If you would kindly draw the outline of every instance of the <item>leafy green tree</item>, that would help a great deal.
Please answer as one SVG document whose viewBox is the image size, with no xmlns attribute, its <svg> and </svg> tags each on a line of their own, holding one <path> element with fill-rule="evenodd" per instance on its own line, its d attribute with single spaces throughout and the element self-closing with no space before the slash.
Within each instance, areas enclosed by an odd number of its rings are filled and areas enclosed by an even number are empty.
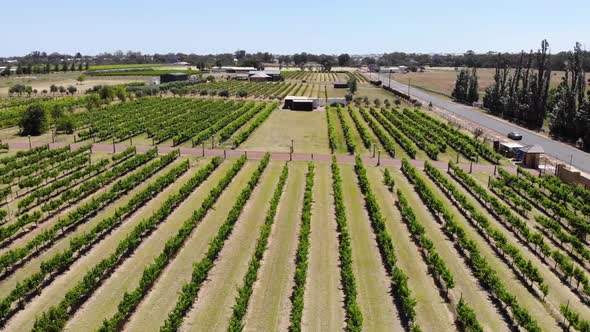
<svg viewBox="0 0 590 332">
<path fill-rule="evenodd" d="M 89 62 L 86 62 L 85 65 L 85 70 L 89 70 Z"/>
<path fill-rule="evenodd" d="M 56 129 L 58 132 L 62 132 L 67 134 L 71 134 L 73 133 L 75 129 L 75 125 L 74 121 L 71 116 L 66 116 L 59 118 L 56 122 Z"/>
<path fill-rule="evenodd" d="M 479 94 L 478 89 L 479 89 L 477 73 L 477 68 L 473 68 L 471 75 L 469 77 L 469 82 L 467 94 L 466 99 L 467 102 L 472 103 L 479 101 Z"/>
<path fill-rule="evenodd" d="M 63 63 L 62 68 L 62 72 L 67 72 L 68 70 L 68 65 L 67 63 Z"/>
<path fill-rule="evenodd" d="M 49 124 L 49 116 L 47 110 L 42 104 L 36 103 L 30 105 L 22 114 L 21 118 L 19 122 L 20 132 L 21 135 L 32 135 L 36 136 L 41 134 L 47 131 Z"/>
<path fill-rule="evenodd" d="M 72 62 L 71 66 L 70 67 L 70 71 L 75 71 L 76 69 L 75 62 Z"/>
<path fill-rule="evenodd" d="M 454 90 L 452 91 L 451 96 L 456 100 L 463 102 L 467 100 L 467 95 L 469 87 L 469 72 L 465 69 L 461 69 L 457 75 L 455 86 Z"/>
<path fill-rule="evenodd" d="M 588 126 L 588 118 L 590 118 L 588 111 L 588 105 L 589 101 L 586 98 L 586 87 L 585 76 L 582 59 L 582 49 L 580 44 L 577 42 L 573 53 L 570 54 L 562 81 L 556 91 L 553 102 L 553 113 L 551 119 L 551 133 L 558 136 L 572 139 L 576 139 L 585 137 L 590 129 Z M 590 147 L 584 143 L 586 148 Z"/>
<path fill-rule="evenodd" d="M 64 95 L 63 94 L 67 92 L 67 89 L 63 86 L 59 86 L 59 89 L 58 87 L 60 94 Z"/>
<path fill-rule="evenodd" d="M 126 101 L 128 97 L 128 94 L 124 86 L 119 86 L 114 89 L 115 96 L 121 101 Z M 181 89 L 181 95 L 183 91 L 182 90 L 184 89 Z"/>
<path fill-rule="evenodd" d="M 345 53 L 344 54 L 340 54 L 338 57 L 338 64 L 341 68 L 342 67 L 349 65 L 350 63 L 351 58 L 349 54 Z"/>
<path fill-rule="evenodd" d="M 52 94 L 56 94 L 54 93 L 58 92 L 58 87 L 54 84 L 53 83 L 50 87 L 50 91 Z"/>
<path fill-rule="evenodd" d="M 350 91 L 352 95 L 354 95 L 358 89 L 357 80 L 355 77 L 350 77 L 348 81 L 348 85 L 349 91 Z"/>
<path fill-rule="evenodd" d="M 77 91 L 77 88 L 75 86 L 71 85 L 67 87 L 67 91 L 70 95 L 74 95 Z"/>
<path fill-rule="evenodd" d="M 11 74 L 11 66 L 9 65 L 8 64 L 2 73 L 3 76 L 10 76 Z"/>
<path fill-rule="evenodd" d="M 85 74 L 80 74 L 77 79 L 78 82 L 81 83 L 85 81 L 87 77 Z"/>
<path fill-rule="evenodd" d="M 89 111 L 90 110 L 100 107 L 102 103 L 102 100 L 98 93 L 92 93 L 86 96 L 86 107 Z"/>
<path fill-rule="evenodd" d="M 114 88 L 111 86 L 105 85 L 100 87 L 98 90 L 98 94 L 102 100 L 105 100 L 109 102 L 113 100 L 116 96 L 115 92 L 116 92 Z"/>
</svg>

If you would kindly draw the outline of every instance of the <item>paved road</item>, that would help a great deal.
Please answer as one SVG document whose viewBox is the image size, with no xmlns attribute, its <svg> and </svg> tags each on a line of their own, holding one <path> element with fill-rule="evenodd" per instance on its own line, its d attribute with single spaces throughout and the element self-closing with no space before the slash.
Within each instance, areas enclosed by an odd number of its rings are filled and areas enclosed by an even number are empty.
<svg viewBox="0 0 590 332">
<path fill-rule="evenodd" d="M 590 173 L 590 154 L 589 154 L 565 144 L 527 130 L 515 125 L 498 119 L 492 116 L 484 114 L 475 108 L 456 103 L 428 93 L 416 88 L 411 88 L 410 93 L 412 96 L 432 103 L 436 107 L 442 108 L 498 133 L 505 137 L 509 132 L 516 131 L 521 133 L 523 137 L 521 145 L 539 144 L 544 148 L 545 152 L 567 164 L 571 161 L 573 166 L 585 172 Z M 408 85 L 391 80 L 390 87 L 407 93 L 408 89 Z M 384 85 L 388 83 L 388 75 L 379 75 Z M 372 74 L 374 78 L 376 74 Z"/>
</svg>

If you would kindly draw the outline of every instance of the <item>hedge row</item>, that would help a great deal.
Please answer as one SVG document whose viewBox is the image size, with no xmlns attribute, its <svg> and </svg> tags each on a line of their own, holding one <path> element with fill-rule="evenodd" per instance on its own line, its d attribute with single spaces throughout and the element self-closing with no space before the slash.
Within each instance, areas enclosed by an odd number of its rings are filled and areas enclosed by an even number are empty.
<svg viewBox="0 0 590 332">
<path fill-rule="evenodd" d="M 239 133 L 234 141 L 234 146 L 237 147 L 242 143 L 264 122 L 277 107 L 278 105 L 275 101 L 271 104 L 266 106 L 250 124 L 244 130 Z"/>
<path fill-rule="evenodd" d="M 444 284 L 446 293 L 450 289 L 454 288 L 455 282 L 453 275 L 447 267 L 444 261 L 440 256 L 437 251 L 432 240 L 429 239 L 425 233 L 425 227 L 417 220 L 415 212 L 409 204 L 405 196 L 399 188 L 397 194 L 398 199 L 397 203 L 404 221 L 407 225 L 413 238 L 422 250 L 426 251 L 426 262 L 430 267 L 434 273 L 434 278 L 441 278 Z"/>
<path fill-rule="evenodd" d="M 381 112 L 390 123 L 401 130 L 404 135 L 410 139 L 419 147 L 426 152 L 429 157 L 434 160 L 438 160 L 438 155 L 440 151 L 439 147 L 434 143 L 430 142 L 422 133 L 422 132 L 412 125 L 410 121 L 405 121 L 401 115 L 400 111 L 393 111 L 382 108 Z"/>
<path fill-rule="evenodd" d="M 0 302 L 0 321 L 4 321 L 16 308 L 12 308 L 12 304 L 17 301 L 22 301 L 34 293 L 39 292 L 41 288 L 62 272 L 69 268 L 76 260 L 103 236 L 110 232 L 121 224 L 125 218 L 136 211 L 177 179 L 188 170 L 190 164 L 186 161 L 172 169 L 160 177 L 154 182 L 140 192 L 133 196 L 127 204 L 117 209 L 112 216 L 104 219 L 99 222 L 89 231 L 76 236 L 71 239 L 68 248 L 41 262 L 41 270 L 38 272 L 21 281 L 20 287 L 14 288 L 7 297 L 3 298 Z M 176 153 L 170 156 L 176 156 Z"/>
<path fill-rule="evenodd" d="M 306 177 L 306 182 L 303 200 L 303 206 L 301 212 L 301 223 L 298 238 L 298 245 L 296 251 L 295 263 L 294 288 L 290 297 L 292 306 L 290 316 L 290 322 L 289 331 L 301 331 L 301 321 L 303 314 L 305 286 L 307 277 L 308 263 L 308 257 L 310 245 L 312 205 L 313 203 L 312 192 L 314 184 L 314 164 L 309 162 Z"/>
<path fill-rule="evenodd" d="M 375 118 L 389 133 L 395 140 L 406 152 L 413 160 L 416 155 L 417 149 L 416 145 L 400 130 L 389 121 L 382 113 L 375 109 L 376 108 L 371 107 L 370 112 Z"/>
<path fill-rule="evenodd" d="M 340 122 L 348 152 L 351 154 L 354 154 L 356 149 L 356 145 L 353 140 L 352 138 L 351 129 L 346 119 L 345 120 L 344 112 L 342 108 L 342 106 L 338 105 L 336 109 L 338 117 Z"/>
<path fill-rule="evenodd" d="M 277 211 L 278 206 L 287 180 L 289 168 L 285 163 L 275 190 L 271 199 L 269 208 L 268 208 L 264 223 L 261 228 L 259 237 L 256 244 L 255 251 L 249 263 L 248 270 L 243 279 L 243 284 L 238 290 L 238 295 L 235 300 L 235 303 L 232 309 L 232 315 L 229 324 L 228 331 L 242 331 L 243 327 L 242 321 L 248 307 L 249 300 L 253 291 L 254 284 L 257 279 L 257 274 L 260 267 L 262 259 L 268 243 L 268 239 L 270 235 Z"/>
<path fill-rule="evenodd" d="M 101 283 L 99 282 L 110 275 L 116 268 L 138 248 L 144 239 L 156 229 L 159 224 L 165 220 L 181 202 L 185 200 L 196 187 L 203 182 L 210 172 L 202 171 L 190 179 L 180 188 L 178 192 L 169 196 L 152 215 L 138 223 L 128 235 L 117 246 L 112 254 L 98 263 L 87 272 L 83 279 L 67 292 L 64 299 L 57 306 L 53 306 L 36 319 L 33 330 L 34 331 L 62 330 L 69 319 L 90 296 Z M 238 161 L 221 182 L 228 184 L 244 163 Z M 224 189 L 217 187 L 219 193 Z M 214 162 L 219 164 L 219 158 Z"/>
<path fill-rule="evenodd" d="M 449 166 L 455 176 L 471 190 L 475 192 L 477 196 L 487 204 L 487 207 L 497 214 L 502 219 L 509 223 L 513 232 L 519 234 L 523 238 L 523 242 L 529 246 L 533 252 L 539 251 L 545 257 L 552 257 L 556 263 L 556 267 L 570 280 L 570 288 L 586 301 L 590 295 L 590 279 L 583 268 L 576 264 L 569 256 L 558 249 L 553 249 L 546 243 L 542 234 L 529 228 L 527 222 L 523 220 L 513 213 L 510 208 L 502 204 L 499 200 L 488 193 L 471 177 L 467 173 L 451 162 Z M 527 270 L 532 269 L 532 263 L 524 263 L 518 260 L 516 261 L 518 268 Z M 546 286 L 540 284 L 542 292 L 546 294 Z M 578 292 L 578 287 L 581 283 L 582 287 L 582 292 Z M 571 277 L 576 281 L 575 286 L 572 282 Z"/>
<path fill-rule="evenodd" d="M 544 279 L 539 270 L 530 260 L 525 258 L 518 247 L 510 243 L 505 235 L 498 229 L 493 226 L 491 221 L 463 194 L 457 189 L 455 185 L 438 170 L 429 163 L 425 163 L 425 172 L 433 179 L 436 184 L 440 186 L 451 195 L 458 206 L 468 213 L 470 219 L 474 221 L 479 228 L 493 241 L 495 246 L 503 253 L 510 257 L 515 266 L 522 275 L 532 283 L 536 283 L 546 296 L 549 287 L 544 283 Z M 509 209 L 500 203 L 496 198 L 491 196 L 484 188 L 480 186 L 466 173 L 450 162 L 449 165 L 454 171 L 456 176 L 481 198 L 488 203 L 493 201 L 492 205 L 502 207 L 506 210 L 514 217 L 514 221 L 510 222 L 512 226 L 519 230 L 524 239 L 532 242 L 543 250 L 550 250 L 540 234 L 529 229 L 525 222 L 513 216 Z M 498 213 L 500 215 L 504 217 L 505 213 Z M 499 211 L 494 208 L 497 213 Z"/>
<path fill-rule="evenodd" d="M 540 332 L 541 329 L 537 322 L 530 314 L 527 309 L 521 306 L 515 296 L 507 291 L 505 286 L 495 270 L 490 266 L 485 258 L 481 255 L 478 247 L 475 241 L 469 238 L 460 224 L 456 222 L 454 215 L 450 212 L 447 206 L 417 172 L 415 168 L 404 158 L 402 161 L 402 171 L 413 184 L 422 200 L 433 213 L 437 217 L 444 222 L 443 230 L 449 237 L 453 239 L 460 249 L 460 251 L 469 262 L 469 266 L 474 270 L 474 274 L 494 298 L 506 305 L 505 309 L 511 312 L 515 322 L 528 331 Z"/>
<path fill-rule="evenodd" d="M 336 142 L 336 136 L 333 121 L 331 117 L 330 107 L 328 105 L 326 108 L 326 115 L 328 132 L 329 146 L 332 151 L 336 150 L 337 147 Z"/>
<path fill-rule="evenodd" d="M 340 174 L 340 170 L 337 163 L 336 157 L 333 157 L 331 169 L 332 169 L 332 184 L 334 199 L 334 203 L 335 217 L 337 224 L 339 247 L 338 246 L 339 253 L 341 281 L 345 298 L 346 326 L 346 331 L 353 332 L 358 332 L 362 331 L 363 316 L 357 301 L 357 290 L 356 281 L 353 270 L 351 240 L 349 235 L 346 215 L 342 187 L 342 180 Z"/>
<path fill-rule="evenodd" d="M 117 199 L 136 186 L 156 171 L 165 166 L 165 163 L 155 163 L 159 167 L 145 166 L 139 171 L 115 183 L 111 189 L 86 203 L 78 207 L 59 220 L 50 228 L 42 232 L 26 243 L 24 246 L 10 250 L 0 256 L 0 270 L 5 272 L 10 268 L 27 257 L 35 253 L 46 245 L 50 244 L 58 238 L 65 235 L 68 229 Z M 147 153 L 138 155 L 135 157 L 90 181 L 83 184 L 76 190 L 80 197 L 84 197 L 88 195 L 87 193 L 97 190 L 107 182 L 115 177 L 125 173 L 142 165 L 157 156 L 155 150 L 151 150 Z"/>
<path fill-rule="evenodd" d="M 400 312 L 403 322 L 412 329 L 419 329 L 419 325 L 415 322 L 416 316 L 415 305 L 416 307 L 416 301 L 407 283 L 408 277 L 397 265 L 397 258 L 392 240 L 386 228 L 385 219 L 382 215 L 376 198 L 371 188 L 366 174 L 366 170 L 361 159 L 357 154 L 354 168 L 357 175 L 359 186 L 364 197 L 365 207 L 368 213 L 373 231 L 375 233 L 377 242 L 383 262 L 388 273 L 391 277 L 392 287 L 396 299 L 400 304 Z"/>
<path fill-rule="evenodd" d="M 269 162 L 270 156 L 268 152 L 261 161 L 245 187 L 241 192 L 223 224 L 220 227 L 215 237 L 210 241 L 209 246 L 204 258 L 195 264 L 191 279 L 188 283 L 184 284 L 174 308 L 168 315 L 168 317 L 160 329 L 162 331 L 177 331 L 180 327 L 186 313 L 190 309 L 197 297 L 202 284 L 206 279 L 210 270 L 212 269 L 218 256 L 231 232 L 245 205 L 259 181 L 265 169 Z M 206 212 L 199 210 L 197 214 L 204 216 Z M 245 155 L 240 160 L 245 163 Z M 205 204 L 210 200 L 206 200 Z"/>
<path fill-rule="evenodd" d="M 393 158 L 395 158 L 396 154 L 395 144 L 391 138 L 387 133 L 387 132 L 382 129 L 376 120 L 374 120 L 364 108 L 360 107 L 359 111 L 364 120 L 366 121 L 373 132 L 377 137 L 381 143 L 386 152 Z"/>
<path fill-rule="evenodd" d="M 144 270 L 138 286 L 130 292 L 126 291 L 118 305 L 118 310 L 110 319 L 105 319 L 99 331 L 120 331 L 127 320 L 132 314 L 153 286 L 164 270 L 168 265 L 176 256 L 193 231 L 208 213 L 222 193 L 236 175 L 242 168 L 246 161 L 246 157 L 242 157 L 233 164 L 231 169 L 227 172 L 219 183 L 210 192 L 208 196 L 203 202 L 198 210 L 194 211 L 191 217 L 184 222 L 176 234 L 167 240 L 161 253 Z"/>
<path fill-rule="evenodd" d="M 362 123 L 359 117 L 353 108 L 349 106 L 348 108 L 348 112 L 351 117 L 365 147 L 365 148 L 370 149 L 372 145 L 372 141 L 369 135 L 368 131 Z"/>
</svg>

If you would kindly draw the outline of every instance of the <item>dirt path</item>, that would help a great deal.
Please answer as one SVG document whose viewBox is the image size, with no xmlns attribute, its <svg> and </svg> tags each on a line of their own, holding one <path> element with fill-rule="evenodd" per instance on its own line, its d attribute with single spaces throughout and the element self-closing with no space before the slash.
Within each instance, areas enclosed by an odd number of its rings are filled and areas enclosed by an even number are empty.
<svg viewBox="0 0 590 332">
<path fill-rule="evenodd" d="M 570 289 L 568 285 L 564 284 L 561 279 L 530 250 L 524 243 L 516 239 L 513 233 L 508 230 L 498 221 L 466 190 L 455 180 L 449 177 L 462 192 L 473 201 L 477 209 L 481 211 L 491 222 L 493 226 L 501 231 L 506 237 L 509 243 L 518 247 L 524 258 L 530 259 L 533 264 L 538 267 L 543 278 L 549 287 L 549 293 L 547 296 L 547 301 L 552 303 L 555 310 L 559 310 L 559 304 L 568 304 L 583 317 L 590 317 L 590 308 L 580 300 L 580 298 Z M 550 240 L 546 239 L 545 242 L 554 250 L 556 248 Z M 533 229 L 533 222 L 528 221 L 528 225 Z M 568 252 L 561 251 L 564 255 L 569 256 Z"/>
<path fill-rule="evenodd" d="M 403 191 L 411 206 L 415 208 L 415 212 L 418 220 L 425 226 L 426 235 L 432 240 L 442 258 L 453 275 L 456 283 L 453 292 L 458 295 L 458 299 L 462 295 L 464 299 L 476 312 L 478 320 L 487 331 L 508 331 L 509 328 L 501 314 L 489 298 L 489 294 L 479 286 L 477 279 L 473 276 L 470 269 L 458 254 L 452 242 L 442 232 L 441 225 L 436 222 L 428 210 L 424 207 L 422 202 L 418 195 L 414 190 L 412 185 L 408 183 L 404 175 L 398 170 L 390 169 L 396 181 L 396 187 Z"/>
<path fill-rule="evenodd" d="M 549 314 L 544 305 L 527 290 L 509 266 L 500 259 L 496 253 L 487 242 L 474 228 L 447 198 L 445 194 L 439 190 L 437 186 L 430 180 L 424 172 L 420 171 L 424 179 L 447 204 L 451 213 L 455 215 L 456 220 L 465 230 L 468 237 L 476 242 L 481 254 L 488 262 L 492 268 L 496 271 L 498 276 L 503 282 L 507 291 L 514 295 L 522 306 L 526 308 L 534 319 L 543 327 L 552 330 L 558 330 L 559 328 L 555 319 Z M 513 237 L 509 235 L 508 239 Z"/>
<path fill-rule="evenodd" d="M 166 241 L 175 235 L 186 219 L 190 218 L 194 210 L 198 208 L 200 204 L 193 204 L 197 201 L 195 196 L 206 195 L 210 192 L 201 186 L 182 204 L 171 214 L 149 238 L 143 240 L 140 246 L 130 258 L 126 260 L 77 312 L 65 328 L 71 331 L 94 330 L 98 328 L 104 319 L 112 316 L 115 312 L 124 292 L 134 289 L 138 283 L 146 266 L 152 262 L 154 258 L 158 256 L 163 249 Z M 246 170 L 254 169 L 254 164 L 246 165 Z M 241 186 L 229 187 L 233 190 L 239 192 Z M 232 183 L 238 185 L 239 181 Z M 218 206 L 218 209 L 226 210 Z"/>
<path fill-rule="evenodd" d="M 258 185 L 244 208 L 240 217 L 237 221 L 230 237 L 226 242 L 219 256 L 206 281 L 199 291 L 198 299 L 186 316 L 180 330 L 185 331 L 192 331 L 198 329 L 209 331 L 227 331 L 229 319 L 232 314 L 232 308 L 246 272 L 260 232 L 260 228 L 264 223 L 264 217 L 283 166 L 283 162 L 272 162 L 268 166 Z"/>
<path fill-rule="evenodd" d="M 321 163 L 316 165 L 315 172 L 315 182 L 313 194 L 313 204 L 311 228 L 311 246 L 309 256 L 309 267 L 305 294 L 302 327 L 303 331 L 332 331 L 343 330 L 345 326 L 344 297 L 340 280 L 340 270 L 339 263 L 337 226 L 334 214 L 334 203 L 332 189 L 330 164 Z"/>
<path fill-rule="evenodd" d="M 158 331 L 177 301 L 181 287 L 190 280 L 193 268 L 193 263 L 203 257 L 211 240 L 226 217 L 241 189 L 247 182 L 256 167 L 256 163 L 247 163 L 234 180 L 222 194 L 216 204 L 208 213 L 191 235 L 180 252 L 162 273 L 151 290 L 140 304 L 126 325 L 124 330 L 135 331 Z M 202 202 L 208 195 L 211 190 L 231 167 L 232 162 L 224 162 L 206 182 L 201 185 L 202 189 L 193 194 L 185 203 L 193 210 L 198 209 Z"/>
<path fill-rule="evenodd" d="M 440 295 L 437 287 L 434 282 L 422 257 L 416 246 L 412 241 L 409 231 L 401 218 L 399 211 L 395 205 L 394 195 L 383 185 L 382 169 L 374 167 L 367 167 L 367 175 L 386 221 L 387 230 L 391 236 L 398 259 L 399 266 L 409 277 L 408 283 L 417 302 L 416 310 L 418 324 L 426 331 L 444 330 L 446 331 L 455 329 L 454 318 L 445 301 Z M 396 183 L 400 177 L 395 177 Z"/>
<path fill-rule="evenodd" d="M 14 288 L 17 282 L 21 282 L 27 277 L 40 271 L 40 266 L 42 261 L 50 258 L 69 247 L 70 239 L 78 235 L 90 230 L 101 221 L 113 215 L 116 209 L 128 203 L 133 196 L 146 188 L 149 184 L 154 182 L 157 178 L 177 165 L 181 161 L 177 161 L 169 165 L 134 189 L 111 205 L 109 205 L 89 220 L 81 225 L 73 232 L 66 237 L 56 241 L 51 247 L 30 260 L 5 279 L 0 282 L 0 296 L 5 296 Z M 121 227 L 127 223 L 125 220 Z M 118 232 L 117 229 L 114 233 Z"/>
<path fill-rule="evenodd" d="M 288 327 L 291 304 L 289 298 L 293 284 L 293 279 L 295 268 L 294 258 L 295 254 L 305 180 L 306 164 L 297 162 L 290 165 L 289 174 L 284 192 L 280 202 L 274 226 L 269 239 L 268 247 L 262 261 L 257 282 L 255 283 L 248 310 L 244 320 L 245 326 L 243 331 L 285 331 Z"/>
<path fill-rule="evenodd" d="M 39 315 L 50 307 L 57 304 L 64 298 L 64 294 L 74 285 L 81 280 L 88 271 L 99 262 L 110 255 L 114 250 L 118 244 L 133 228 L 138 223 L 143 219 L 151 215 L 159 206 L 158 202 L 177 190 L 182 184 L 185 174 L 182 178 L 169 187 L 134 214 L 115 232 L 101 241 L 82 257 L 72 265 L 72 267 L 57 278 L 37 296 L 28 303 L 25 310 L 19 312 L 7 323 L 6 328 L 9 331 L 22 331 L 31 329 L 35 321 L 35 317 Z"/>
<path fill-rule="evenodd" d="M 353 262 L 353 271 L 357 279 L 358 301 L 363 317 L 363 328 L 367 331 L 403 331 L 402 325 L 390 294 L 391 283 L 381 260 L 375 237 L 372 231 L 369 218 L 364 207 L 362 195 L 358 186 L 353 167 L 349 165 L 342 165 L 341 170 L 344 201 L 351 239 Z"/>
</svg>

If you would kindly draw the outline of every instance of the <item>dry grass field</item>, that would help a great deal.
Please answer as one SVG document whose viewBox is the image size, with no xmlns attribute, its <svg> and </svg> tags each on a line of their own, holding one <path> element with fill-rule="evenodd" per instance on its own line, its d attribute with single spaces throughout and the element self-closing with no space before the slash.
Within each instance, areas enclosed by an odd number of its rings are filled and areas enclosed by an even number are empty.
<svg viewBox="0 0 590 332">
<path fill-rule="evenodd" d="M 412 72 L 404 74 L 396 73 L 391 75 L 391 79 L 406 84 L 411 81 L 412 86 L 423 88 L 447 96 L 451 95 L 456 80 L 457 72 L 452 68 L 429 68 L 422 72 Z M 478 71 L 478 78 L 480 97 L 482 97 L 486 88 L 494 82 L 495 69 L 489 68 L 480 68 Z M 555 87 L 559 84 L 563 75 L 563 71 L 554 71 L 552 74 L 551 86 Z"/>
</svg>

